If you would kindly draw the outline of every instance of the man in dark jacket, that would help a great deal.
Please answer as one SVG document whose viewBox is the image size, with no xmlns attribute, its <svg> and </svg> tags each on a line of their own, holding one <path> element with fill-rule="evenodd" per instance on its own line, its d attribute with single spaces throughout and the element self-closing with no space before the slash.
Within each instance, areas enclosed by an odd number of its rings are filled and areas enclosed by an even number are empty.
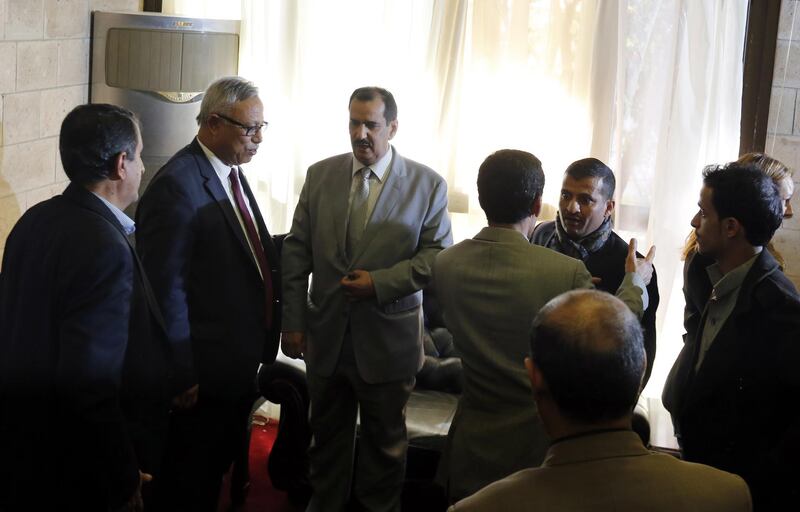
<svg viewBox="0 0 800 512">
<path fill-rule="evenodd" d="M 698 239 L 698 254 L 689 265 L 685 286 L 687 314 L 685 344 L 670 373 L 663 394 L 664 405 L 671 413 L 677 436 L 686 460 L 708 464 L 741 475 L 751 488 L 755 510 L 787 510 L 795 508 L 800 497 L 797 440 L 800 436 L 800 412 L 794 405 L 800 390 L 800 297 L 775 260 L 764 247 L 782 221 L 781 199 L 773 182 L 755 168 L 735 163 L 706 169 L 697 213 L 691 222 Z"/>
<path fill-rule="evenodd" d="M 137 198 L 143 167 L 141 159 L 142 144 L 137 120 L 131 112 L 109 104 L 77 106 L 62 122 L 59 147 L 64 169 L 71 182 L 63 194 L 32 207 L 22 216 L 7 239 L 0 279 L 0 511 L 74 510 L 98 511 L 142 509 L 141 485 L 158 467 L 161 436 L 165 431 L 168 403 L 167 375 L 169 353 L 160 316 L 140 264 L 127 238 L 134 230 L 134 223 L 121 211 Z"/>
<path fill-rule="evenodd" d="M 278 253 L 241 166 L 247 164 L 257 152 L 267 125 L 257 87 L 242 77 L 224 77 L 212 83 L 206 91 L 197 120 L 199 125 L 198 136 L 160 169 L 144 192 L 137 209 L 137 247 L 163 313 L 176 360 L 175 381 L 181 390 L 172 412 L 163 477 L 154 491 L 160 510 L 216 511 L 222 476 L 239 453 L 246 450 L 249 414 L 256 398 L 256 379 L 259 363 L 273 363 L 277 351 L 280 328 L 280 278 Z"/>
<path fill-rule="evenodd" d="M 556 220 L 540 224 L 533 233 L 532 243 L 547 247 L 561 253 L 581 260 L 592 275 L 597 289 L 615 294 L 624 277 L 624 263 L 628 253 L 628 244 L 614 232 L 611 218 L 614 208 L 615 177 L 611 169 L 602 162 L 594 158 L 585 158 L 572 163 L 565 171 L 559 203 L 559 209 Z M 643 385 L 648 381 L 656 354 L 656 313 L 659 303 L 656 272 L 653 268 L 653 275 L 647 287 L 649 304 L 641 319 L 647 356 L 647 367 L 644 374 Z"/>
</svg>

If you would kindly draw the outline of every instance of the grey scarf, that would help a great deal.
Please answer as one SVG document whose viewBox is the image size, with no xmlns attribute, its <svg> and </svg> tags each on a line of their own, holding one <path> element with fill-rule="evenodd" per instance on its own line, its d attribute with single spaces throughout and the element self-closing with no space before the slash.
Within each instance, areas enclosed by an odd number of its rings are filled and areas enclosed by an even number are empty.
<svg viewBox="0 0 800 512">
<path fill-rule="evenodd" d="M 598 229 L 577 241 L 570 239 L 566 231 L 563 227 L 560 217 L 560 213 L 557 213 L 555 223 L 556 229 L 555 236 L 552 236 L 548 242 L 547 247 L 561 253 L 583 261 L 587 259 L 591 253 L 595 252 L 604 246 L 612 231 L 612 227 L 611 216 L 607 217 Z"/>
</svg>

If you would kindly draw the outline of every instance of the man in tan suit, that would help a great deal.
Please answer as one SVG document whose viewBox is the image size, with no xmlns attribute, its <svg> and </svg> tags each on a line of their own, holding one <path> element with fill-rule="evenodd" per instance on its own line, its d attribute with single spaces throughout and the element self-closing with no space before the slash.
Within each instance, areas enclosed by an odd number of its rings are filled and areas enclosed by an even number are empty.
<svg viewBox="0 0 800 512">
<path fill-rule="evenodd" d="M 522 469 L 540 465 L 547 449 L 547 437 L 531 400 L 531 389 L 522 362 L 527 353 L 530 325 L 537 311 L 551 299 L 568 290 L 592 287 L 591 275 L 581 261 L 530 243 L 529 239 L 541 208 L 544 177 L 540 161 L 533 154 L 516 150 L 500 150 L 488 157 L 480 167 L 477 180 L 479 201 L 489 224 L 475 236 L 440 252 L 435 261 L 434 276 L 436 293 L 464 368 L 464 389 L 449 432 L 437 479 L 445 486 L 451 503 L 470 495 L 488 484 Z M 625 262 L 624 278 L 616 294 L 639 316 L 647 307 L 646 285 L 652 273 L 652 264 L 649 259 L 636 260 L 633 242 Z"/>
<path fill-rule="evenodd" d="M 632 412 L 638 396 L 645 364 L 642 329 L 636 318 L 622 302 L 609 294 L 588 290 L 567 292 L 551 301 L 536 315 L 531 336 L 531 355 L 525 362 L 537 406 L 546 430 L 553 440 L 541 467 L 523 470 L 492 484 L 452 507 L 451 511 L 557 510 L 561 512 L 580 511 L 680 510 L 734 512 L 752 510 L 749 490 L 741 477 L 702 465 L 680 461 L 672 456 L 648 451 L 630 427 Z"/>
</svg>

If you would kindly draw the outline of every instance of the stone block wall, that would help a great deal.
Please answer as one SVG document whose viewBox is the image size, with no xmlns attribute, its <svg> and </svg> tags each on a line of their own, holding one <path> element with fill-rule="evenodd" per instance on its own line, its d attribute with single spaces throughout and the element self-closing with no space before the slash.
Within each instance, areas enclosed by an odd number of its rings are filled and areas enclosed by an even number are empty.
<svg viewBox="0 0 800 512">
<path fill-rule="evenodd" d="M 780 160 L 794 169 L 795 194 L 792 201 L 792 206 L 795 212 L 794 217 L 785 221 L 783 227 L 775 234 L 776 246 L 786 260 L 786 273 L 800 289 L 800 93 L 800 15 L 800 0 L 783 0 L 780 16 L 768 129 L 765 152 Z"/>
<path fill-rule="evenodd" d="M 110 11 L 141 11 L 141 0 L 0 0 L 0 259 L 10 229 L 27 208 L 62 191 L 68 181 L 61 167 L 57 146 L 60 124 L 67 112 L 77 105 L 88 101 L 91 11 L 95 10 Z"/>
</svg>

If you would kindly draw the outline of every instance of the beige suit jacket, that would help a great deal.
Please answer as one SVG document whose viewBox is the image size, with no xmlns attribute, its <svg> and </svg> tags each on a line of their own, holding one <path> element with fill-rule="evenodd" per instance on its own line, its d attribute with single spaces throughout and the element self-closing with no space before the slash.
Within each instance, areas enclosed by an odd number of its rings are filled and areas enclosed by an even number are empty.
<svg viewBox="0 0 800 512">
<path fill-rule="evenodd" d="M 296 209 L 290 233 L 283 243 L 283 331 L 305 331 L 307 335 L 306 363 L 308 371 L 326 377 L 331 375 L 336 367 L 346 329 L 349 323 L 358 372 L 370 384 L 412 378 L 422 365 L 422 289 L 429 283 L 435 254 L 453 243 L 447 209 L 447 188 L 444 179 L 428 167 L 402 157 L 395 150 L 385 181 L 359 244 L 351 258 L 346 253 L 346 228 L 353 159 L 352 153 L 332 157 L 310 166 Z M 340 280 L 355 268 L 370 271 L 377 297 L 367 300 L 348 302 L 340 286 Z"/>
<path fill-rule="evenodd" d="M 752 509 L 750 494 L 746 483 L 738 476 L 703 465 L 680 461 L 672 456 L 648 451 L 635 433 L 627 430 L 591 434 L 561 441 L 551 445 L 542 467 L 524 470 L 492 484 L 452 507 L 450 512 L 487 511 L 498 512 L 525 511 L 592 512 L 596 511 L 611 512 L 649 511 L 658 512 L 744 512 Z"/>
<path fill-rule="evenodd" d="M 522 469 L 540 465 L 549 442 L 537 413 L 523 360 L 529 353 L 529 332 L 534 315 L 551 299 L 572 289 L 592 287 L 591 276 L 582 262 L 543 247 L 531 245 L 521 233 L 511 229 L 487 227 L 475 236 L 441 252 L 434 263 L 435 290 L 464 367 L 464 387 L 450 431 L 437 478 L 446 488 L 452 500 L 468 496 L 489 483 Z M 646 294 L 643 287 L 633 285 L 630 273 L 625 278 L 617 294 L 637 315 L 641 315 Z"/>
</svg>

